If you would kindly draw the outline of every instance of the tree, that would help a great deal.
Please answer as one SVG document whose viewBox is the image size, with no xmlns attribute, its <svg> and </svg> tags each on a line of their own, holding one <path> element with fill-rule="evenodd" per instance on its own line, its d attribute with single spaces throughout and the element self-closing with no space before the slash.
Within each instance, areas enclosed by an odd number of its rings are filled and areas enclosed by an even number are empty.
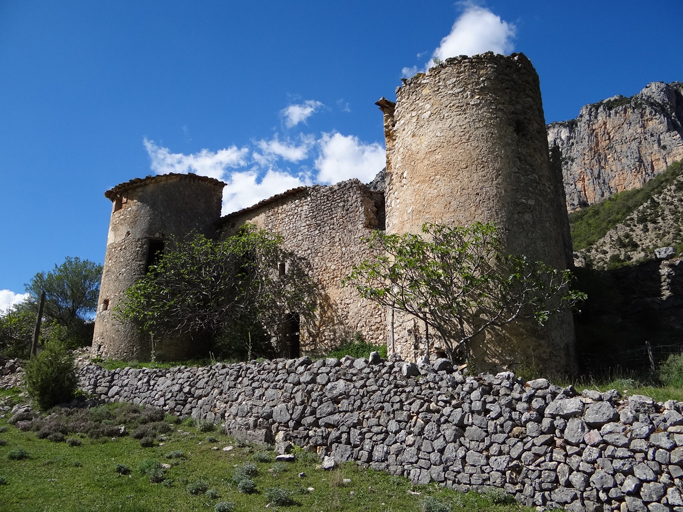
<svg viewBox="0 0 683 512">
<path fill-rule="evenodd" d="M 251 226 L 245 226 L 238 234 L 220 241 L 213 241 L 201 235 L 195 235 L 184 240 L 172 239 L 168 249 L 162 256 L 157 265 L 150 268 L 150 272 L 127 290 L 124 299 L 117 307 L 117 314 L 122 321 L 134 321 L 141 332 L 153 335 L 156 340 L 172 334 L 207 334 L 215 338 L 227 329 L 236 328 L 254 336 L 262 329 L 274 336 L 286 315 L 294 312 L 304 317 L 311 316 L 316 306 L 315 287 L 307 272 L 306 265 L 293 254 L 282 249 L 282 238 Z"/>
<path fill-rule="evenodd" d="M 102 271 L 102 266 L 91 261 L 78 258 L 66 257 L 64 262 L 60 265 L 55 265 L 54 271 L 37 273 L 26 286 L 26 291 L 32 295 L 29 301 L 36 312 L 42 289 L 46 292 L 46 298 L 45 307 L 43 312 L 46 319 L 53 321 L 57 324 L 66 328 L 71 345 L 82 346 L 90 343 L 92 336 L 92 326 L 89 318 L 96 310 Z"/>
<path fill-rule="evenodd" d="M 65 346 L 57 342 L 52 342 L 47 344 L 45 349 L 30 360 L 24 368 L 27 391 L 36 401 L 42 410 L 47 410 L 54 406 L 71 400 L 74 396 L 78 383 L 78 378 L 73 357 L 67 350 Z"/>
<path fill-rule="evenodd" d="M 29 355 L 32 339 L 36 321 L 36 313 L 26 301 L 13 306 L 0 316 L 0 354 L 9 358 L 20 358 L 27 359 Z"/>
<path fill-rule="evenodd" d="M 476 336 L 491 328 L 504 326 L 522 317 L 531 317 L 541 326 L 552 313 L 571 307 L 586 296 L 569 288 L 572 278 L 570 271 L 553 269 L 540 262 L 530 262 L 523 256 L 503 255 L 496 228 L 491 224 L 476 223 L 469 227 L 452 227 L 427 223 L 422 228 L 424 236 L 412 234 L 396 235 L 377 231 L 365 241 L 378 255 L 355 267 L 343 283 L 353 285 L 363 297 L 415 316 L 438 333 L 451 360 L 460 351 L 468 352 L 468 344 Z"/>
</svg>

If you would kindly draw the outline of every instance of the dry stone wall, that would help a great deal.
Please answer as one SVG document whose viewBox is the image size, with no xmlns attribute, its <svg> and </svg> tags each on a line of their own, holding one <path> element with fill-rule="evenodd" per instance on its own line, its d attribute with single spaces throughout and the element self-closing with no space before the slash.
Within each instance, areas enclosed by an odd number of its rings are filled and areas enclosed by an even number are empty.
<svg viewBox="0 0 683 512">
<path fill-rule="evenodd" d="M 562 388 L 542 379 L 525 382 L 508 372 L 495 375 L 466 376 L 454 371 L 446 359 L 428 367 L 396 360 L 382 361 L 375 352 L 369 360 L 349 358 L 311 361 L 308 357 L 196 368 L 106 370 L 93 364 L 79 369 L 81 389 L 107 401 L 125 401 L 158 407 L 177 415 L 224 423 L 227 432 L 262 442 L 289 440 L 300 446 L 328 455 L 340 463 L 351 461 L 408 478 L 422 485 L 433 481 L 459 489 L 502 488 L 524 504 L 550 508 L 561 507 L 571 511 L 683 511 L 683 419 L 680 402 L 657 403 L 650 398 L 636 395 L 623 400 L 616 391 L 586 391 L 579 397 L 572 388 Z"/>
<path fill-rule="evenodd" d="M 350 180 L 331 186 L 317 186 L 302 188 L 277 196 L 255 206 L 221 218 L 222 234 L 233 235 L 240 226 L 248 222 L 283 237 L 283 248 L 290 250 L 310 264 L 312 278 L 317 282 L 322 293 L 321 304 L 315 321 L 301 326 L 301 346 L 304 353 L 313 353 L 327 350 L 352 337 L 357 330 L 369 343 L 385 344 L 385 313 L 383 309 L 360 297 L 353 287 L 342 287 L 342 281 L 354 267 L 372 254 L 361 238 L 369 236 L 373 230 L 384 228 L 384 205 L 382 193 L 372 191 L 357 180 Z"/>
</svg>

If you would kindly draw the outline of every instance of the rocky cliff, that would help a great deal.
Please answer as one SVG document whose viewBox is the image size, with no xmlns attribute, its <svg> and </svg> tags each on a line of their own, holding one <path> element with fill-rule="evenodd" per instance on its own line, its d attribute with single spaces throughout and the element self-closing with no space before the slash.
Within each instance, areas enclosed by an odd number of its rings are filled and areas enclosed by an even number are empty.
<svg viewBox="0 0 683 512">
<path fill-rule="evenodd" d="M 655 82 L 649 84 L 639 93 L 630 98 L 618 95 L 598 103 L 587 105 L 581 109 L 579 116 L 574 120 L 552 123 L 547 128 L 551 158 L 561 161 L 568 211 L 599 202 L 615 193 L 641 187 L 645 182 L 666 169 L 673 162 L 683 160 L 683 83 L 677 82 L 669 84 Z"/>
</svg>

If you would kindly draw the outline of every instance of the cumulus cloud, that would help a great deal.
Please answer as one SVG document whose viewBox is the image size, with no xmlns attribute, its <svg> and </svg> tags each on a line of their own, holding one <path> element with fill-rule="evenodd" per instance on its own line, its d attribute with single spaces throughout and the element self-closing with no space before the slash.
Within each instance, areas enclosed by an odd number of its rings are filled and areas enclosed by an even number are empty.
<svg viewBox="0 0 683 512">
<path fill-rule="evenodd" d="M 290 129 L 300 123 L 305 123 L 306 119 L 307 119 L 322 107 L 325 106 L 321 102 L 314 100 L 307 100 L 300 104 L 291 104 L 280 112 L 285 121 L 285 125 Z"/>
<path fill-rule="evenodd" d="M 455 22 L 449 34 L 442 39 L 440 44 L 431 57 L 441 60 L 460 55 L 472 55 L 491 51 L 501 54 L 506 54 L 512 52 L 516 28 L 513 24 L 507 23 L 487 9 L 473 4 L 468 3 L 463 13 Z"/>
<path fill-rule="evenodd" d="M 29 298 L 29 293 L 19 294 L 15 293 L 7 289 L 2 289 L 4 290 L 0 290 L 0 315 L 6 312 L 13 306 L 22 302 L 23 302 Z"/>
<path fill-rule="evenodd" d="M 305 174 L 294 176 L 286 172 L 270 168 L 259 182 L 258 177 L 259 173 L 256 169 L 240 172 L 233 172 L 228 179 L 223 194 L 223 214 L 225 214 L 248 207 L 272 196 L 300 186 L 311 185 L 310 181 Z"/>
<path fill-rule="evenodd" d="M 315 161 L 315 167 L 318 171 L 317 182 L 330 184 L 357 177 L 362 182 L 370 182 L 385 165 L 386 161 L 384 148 L 378 143 L 365 144 L 353 135 L 345 136 L 336 132 L 331 134 L 324 133 L 319 141 L 320 149 L 320 155 Z"/>
<path fill-rule="evenodd" d="M 280 141 L 277 135 L 269 141 L 260 139 L 256 144 L 261 152 L 255 152 L 251 155 L 258 164 L 264 166 L 269 164 L 280 158 L 290 162 L 297 163 L 307 158 L 310 149 L 315 143 L 315 138 L 311 135 L 301 135 L 300 138 L 301 143 L 298 145 L 288 139 L 284 141 Z"/>
<path fill-rule="evenodd" d="M 214 152 L 204 149 L 198 153 L 187 155 L 176 153 L 171 153 L 168 148 L 158 146 L 152 141 L 144 139 L 144 145 L 151 159 L 151 168 L 156 174 L 179 173 L 185 174 L 191 172 L 204 176 L 220 179 L 224 178 L 227 168 L 235 168 L 242 167 L 247 164 L 248 148 L 238 148 L 234 145 Z"/>
</svg>

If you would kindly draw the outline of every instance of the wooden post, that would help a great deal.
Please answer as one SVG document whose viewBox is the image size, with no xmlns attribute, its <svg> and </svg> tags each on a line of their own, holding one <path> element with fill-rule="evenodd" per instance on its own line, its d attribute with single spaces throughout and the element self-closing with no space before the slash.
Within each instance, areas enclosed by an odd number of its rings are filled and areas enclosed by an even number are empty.
<svg viewBox="0 0 683 512">
<path fill-rule="evenodd" d="M 37 349 L 42 319 L 43 310 L 46 296 L 44 289 L 41 294 L 38 313 L 34 332 L 31 346 L 30 357 L 33 357 L 37 355 Z"/>
<path fill-rule="evenodd" d="M 645 341 L 646 346 L 649 360 L 650 368 L 650 372 L 653 376 L 655 374 L 656 370 L 654 358 L 651 345 L 649 341 Z"/>
</svg>

